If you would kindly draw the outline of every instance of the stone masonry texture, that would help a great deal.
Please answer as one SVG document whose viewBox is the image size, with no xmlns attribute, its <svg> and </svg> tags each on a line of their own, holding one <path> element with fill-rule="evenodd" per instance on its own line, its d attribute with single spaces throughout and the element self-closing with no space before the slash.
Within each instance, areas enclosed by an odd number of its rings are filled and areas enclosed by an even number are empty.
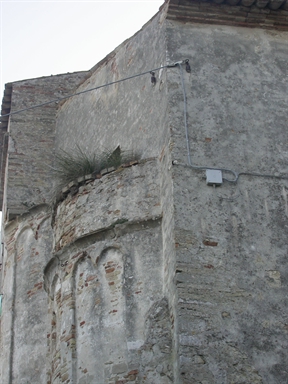
<svg viewBox="0 0 288 384">
<path fill-rule="evenodd" d="M 156 15 L 137 33 L 118 47 L 89 71 L 25 80 L 6 85 L 2 108 L 4 114 L 56 99 L 60 101 L 3 118 L 1 124 L 0 147 L 2 152 L 1 197 L 3 201 L 1 292 L 3 296 L 1 330 L 0 382 L 4 384 L 241 384 L 288 384 L 287 254 L 288 206 L 287 150 L 288 58 L 288 8 L 285 0 L 233 0 L 217 1 L 171 0 L 165 2 Z M 136 161 L 105 170 L 100 174 L 78 176 L 57 195 L 56 158 L 64 153 L 100 154 L 120 147 L 121 153 L 129 152 Z M 223 182 L 218 186 L 206 184 L 206 168 L 221 171 Z M 88 89 L 143 73 L 143 75 L 92 91 Z M 61 96 L 88 91 L 61 101 Z M 154 69 L 156 81 L 153 85 L 150 72 Z"/>
</svg>

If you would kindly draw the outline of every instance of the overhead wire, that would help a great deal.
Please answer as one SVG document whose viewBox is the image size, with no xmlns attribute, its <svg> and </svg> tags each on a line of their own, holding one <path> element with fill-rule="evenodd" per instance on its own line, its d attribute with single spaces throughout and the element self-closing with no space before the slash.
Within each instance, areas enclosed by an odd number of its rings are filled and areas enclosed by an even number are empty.
<svg viewBox="0 0 288 384">
<path fill-rule="evenodd" d="M 237 172 L 231 169 L 226 168 L 203 166 L 199 166 L 192 164 L 191 157 L 191 153 L 189 137 L 188 130 L 188 123 L 187 118 L 188 114 L 187 109 L 187 99 L 184 81 L 183 73 L 182 64 L 186 64 L 186 70 L 188 62 L 188 72 L 191 72 L 191 70 L 188 59 L 169 64 L 162 66 L 129 76 L 125 78 L 118 80 L 114 81 L 81 91 L 61 97 L 56 98 L 48 101 L 18 110 L 10 112 L 0 116 L 2 117 L 6 117 L 18 114 L 23 112 L 54 103 L 58 103 L 64 100 L 83 94 L 90 92 L 122 82 L 145 75 L 149 73 L 150 74 L 165 68 L 169 68 L 178 66 L 180 72 L 180 76 L 183 96 L 184 108 L 184 120 L 185 134 L 187 154 L 188 160 L 188 164 L 178 163 L 175 159 L 173 162 L 174 165 L 180 165 L 185 167 L 189 167 L 196 170 L 219 170 L 223 172 L 230 173 L 234 174 L 234 180 L 228 179 L 223 177 L 223 180 L 233 183 L 237 183 L 238 180 L 241 175 L 248 175 L 252 176 L 272 178 L 283 179 L 288 179 L 288 176 L 279 176 L 268 174 L 264 174 L 253 172 Z"/>
<path fill-rule="evenodd" d="M 2 115 L 1 116 L 1 117 L 5 117 L 17 114 L 40 107 L 48 105 L 54 103 L 59 103 L 59 102 L 73 97 L 106 87 L 119 83 L 138 77 L 145 75 L 152 72 L 158 71 L 165 68 L 172 67 L 176 66 L 178 64 L 171 63 L 173 64 L 169 64 L 152 69 L 150 69 L 144 72 L 138 73 L 122 79 L 111 82 L 98 86 L 81 91 L 61 97 L 53 99 L 49 101 L 38 104 L 18 110 Z"/>
<path fill-rule="evenodd" d="M 19 114 L 26 111 L 31 110 L 51 104 L 60 102 L 76 96 L 97 90 L 106 87 L 119 83 L 135 78 L 148 74 L 152 74 L 153 73 L 152 77 L 154 82 L 156 81 L 155 77 L 155 72 L 165 68 L 171 67 L 175 67 L 179 62 L 177 63 L 172 63 L 155 68 L 126 77 L 119 80 L 114 81 L 81 91 L 61 97 L 56 98 L 51 100 L 18 110 L 7 113 L 0 116 L 0 120 L 3 117 L 8 117 L 14 115 Z M 1 158 L 1 169 L 3 168 L 4 160 L 3 155 L 4 151 L 2 151 Z M 5 131 L 4 136 L 4 142 L 8 134 L 9 137 L 9 133 Z M 0 178 L 0 191 L 2 188 L 2 178 Z M 185 63 L 185 60 L 182 60 L 181 63 Z"/>
</svg>

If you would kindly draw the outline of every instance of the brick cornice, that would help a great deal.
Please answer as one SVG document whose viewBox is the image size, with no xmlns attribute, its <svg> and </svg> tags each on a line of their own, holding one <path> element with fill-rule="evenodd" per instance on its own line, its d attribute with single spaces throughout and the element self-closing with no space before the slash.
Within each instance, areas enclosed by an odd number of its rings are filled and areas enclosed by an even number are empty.
<svg viewBox="0 0 288 384">
<path fill-rule="evenodd" d="M 281 30 L 288 30 L 288 0 L 223 0 L 215 0 L 211 1 L 197 0 L 170 0 L 167 15 L 167 19 L 185 22 L 193 22 L 210 24 L 227 25 L 252 27 Z"/>
</svg>

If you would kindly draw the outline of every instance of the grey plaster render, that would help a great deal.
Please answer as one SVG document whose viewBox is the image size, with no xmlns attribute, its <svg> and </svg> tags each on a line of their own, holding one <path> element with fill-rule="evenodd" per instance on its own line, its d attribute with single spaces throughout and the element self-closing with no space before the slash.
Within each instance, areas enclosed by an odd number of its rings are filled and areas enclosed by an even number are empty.
<svg viewBox="0 0 288 384">
<path fill-rule="evenodd" d="M 75 85 L 79 92 L 167 64 L 189 59 L 190 72 L 176 65 L 157 71 L 155 86 L 149 74 L 76 96 L 51 108 L 11 118 L 4 198 L 4 251 L 2 276 L 3 312 L 1 319 L 1 379 L 3 383 L 136 384 L 287 383 L 287 231 L 288 225 L 287 180 L 287 66 L 288 52 L 285 9 L 271 10 L 268 5 L 261 11 L 258 6 L 234 5 L 197 2 L 171 1 L 133 37 L 123 43 L 87 73 L 58 77 L 66 92 Z M 120 149 L 136 152 L 140 159 L 138 164 L 112 171 L 98 179 L 83 178 L 81 186 L 52 204 L 53 179 L 51 169 L 42 172 L 40 155 L 53 167 L 54 154 L 77 151 L 77 145 L 86 152 Z M 54 79 L 44 78 L 12 84 L 11 104 L 20 107 L 29 94 L 34 101 L 43 85 L 54 95 Z M 206 185 L 205 171 L 188 166 L 187 137 L 193 166 L 226 168 L 241 174 L 236 183 L 225 180 L 233 178 L 231 172 L 223 172 L 223 185 L 216 187 Z M 37 152 L 28 123 L 39 133 Z M 49 144 L 41 142 L 46 124 L 49 129 Z M 245 11 L 248 15 L 244 22 L 239 15 Z M 24 140 L 20 133 L 22 127 L 27 133 Z M 20 148 L 27 150 L 22 158 Z"/>
</svg>

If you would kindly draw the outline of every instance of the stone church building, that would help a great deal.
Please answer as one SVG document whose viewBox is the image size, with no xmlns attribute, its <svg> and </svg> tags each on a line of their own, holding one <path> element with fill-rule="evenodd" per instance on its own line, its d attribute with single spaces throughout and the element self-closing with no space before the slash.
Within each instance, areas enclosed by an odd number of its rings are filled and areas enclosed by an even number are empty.
<svg viewBox="0 0 288 384">
<path fill-rule="evenodd" d="M 1 149 L 1 182 L 2 220 L 1 291 L 2 296 L 0 382 L 4 384 L 245 384 L 288 384 L 288 256 L 287 252 L 288 216 L 288 0 L 171 0 L 164 3 L 157 14 L 134 36 L 124 42 L 90 70 L 14 82 L 6 85 L 2 106 L 0 145 Z M 105 153 L 133 153 L 130 159 L 115 166 L 104 167 L 90 174 L 77 175 L 59 189 L 57 161 L 64 156 L 99 156 Z"/>
</svg>

